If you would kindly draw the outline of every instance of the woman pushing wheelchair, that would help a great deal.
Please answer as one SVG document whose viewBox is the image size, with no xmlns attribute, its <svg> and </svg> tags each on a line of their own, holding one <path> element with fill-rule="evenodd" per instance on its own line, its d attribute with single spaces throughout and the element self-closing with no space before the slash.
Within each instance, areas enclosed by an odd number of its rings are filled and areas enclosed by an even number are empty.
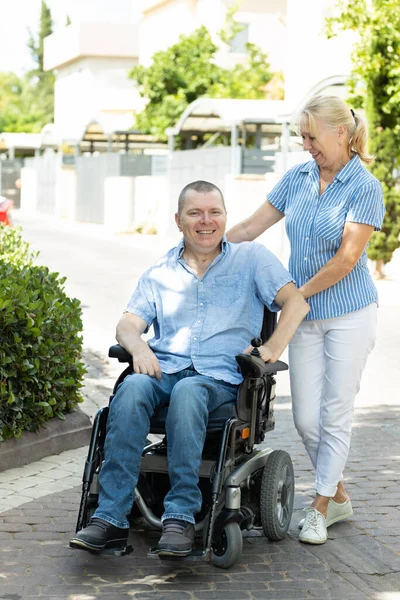
<svg viewBox="0 0 400 600">
<path fill-rule="evenodd" d="M 367 265 L 366 248 L 373 230 L 380 230 L 385 210 L 380 182 L 363 165 L 373 161 L 367 152 L 367 127 L 362 117 L 347 106 L 340 98 L 332 96 L 317 96 L 310 99 L 298 115 L 296 124 L 302 137 L 304 150 L 309 151 L 312 159 L 289 170 L 269 194 L 265 203 L 251 216 L 232 228 L 226 236 L 232 242 L 251 241 L 285 217 L 291 252 L 289 270 L 303 296 L 309 304 L 310 311 L 297 330 L 289 346 L 290 377 L 294 422 L 316 471 L 316 495 L 301 524 L 300 541 L 313 544 L 323 544 L 327 539 L 327 527 L 353 515 L 352 505 L 343 483 L 343 472 L 349 452 L 354 401 L 359 389 L 362 372 L 375 342 L 377 311 L 377 292 Z"/>
</svg>

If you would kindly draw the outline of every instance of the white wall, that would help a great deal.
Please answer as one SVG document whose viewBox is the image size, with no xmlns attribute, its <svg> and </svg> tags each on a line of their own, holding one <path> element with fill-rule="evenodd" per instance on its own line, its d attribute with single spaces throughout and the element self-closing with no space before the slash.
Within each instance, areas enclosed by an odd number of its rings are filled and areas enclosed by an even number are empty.
<svg viewBox="0 0 400 600">
<path fill-rule="evenodd" d="M 285 48 L 285 98 L 288 102 L 290 110 L 294 110 L 304 99 L 307 94 L 320 82 L 330 77 L 349 74 L 351 70 L 351 53 L 356 37 L 356 32 L 347 32 L 334 39 L 327 40 L 323 32 L 326 18 L 335 4 L 335 0 L 288 0 L 287 33 L 287 44 Z"/>
<path fill-rule="evenodd" d="M 106 177 L 105 182 L 104 207 L 104 224 L 106 228 L 114 232 L 122 232 L 133 231 L 140 227 L 143 233 L 157 233 L 164 236 L 167 232 L 169 225 L 169 217 L 171 210 L 169 202 L 168 185 L 168 179 L 164 177 L 139 176 L 141 177 Z"/>
<path fill-rule="evenodd" d="M 226 176 L 225 185 L 223 188 L 224 192 L 228 215 L 228 229 L 252 214 L 264 203 L 268 193 L 279 180 L 279 176 L 271 173 L 264 176 L 252 175 Z M 284 219 L 259 237 L 256 241 L 263 244 L 270 250 L 287 266 L 290 246 L 285 230 Z"/>
<path fill-rule="evenodd" d="M 124 23 L 94 22 L 80 22 L 64 27 L 44 39 L 44 70 L 53 70 L 80 57 L 89 56 L 126 57 L 137 58 L 139 50 L 138 45 L 138 25 L 130 20 Z M 97 19 L 97 14 L 91 18 Z"/>
<path fill-rule="evenodd" d="M 38 175 L 36 167 L 23 167 L 21 170 L 21 191 L 20 210 L 27 214 L 32 214 L 36 213 L 37 207 L 37 197 Z"/>
<path fill-rule="evenodd" d="M 128 73 L 135 63 L 135 59 L 125 58 L 111 58 L 87 57 L 59 68 L 55 85 L 55 124 L 64 139 L 80 139 L 83 134 L 85 128 L 90 121 L 99 121 L 107 131 L 121 130 L 131 128 L 133 123 L 133 111 L 139 108 L 144 104 L 134 86 L 132 80 L 128 79 Z"/>
<path fill-rule="evenodd" d="M 76 171 L 74 167 L 63 165 L 60 164 L 57 168 L 56 173 L 56 190 L 55 188 L 56 200 L 55 215 L 60 218 L 74 221 L 76 216 L 77 186 Z"/>
<path fill-rule="evenodd" d="M 192 0 L 177 0 L 161 5 L 146 13 L 139 25 L 139 61 L 146 66 L 150 64 L 154 53 L 159 50 L 165 50 L 178 41 L 179 35 L 183 33 L 188 34 L 197 27 L 195 8 L 196 3 Z"/>
</svg>

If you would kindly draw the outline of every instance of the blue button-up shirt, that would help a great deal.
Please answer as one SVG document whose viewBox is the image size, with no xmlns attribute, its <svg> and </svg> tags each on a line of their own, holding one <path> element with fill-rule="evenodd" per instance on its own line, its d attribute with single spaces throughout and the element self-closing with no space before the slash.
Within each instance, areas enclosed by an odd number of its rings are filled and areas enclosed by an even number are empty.
<svg viewBox="0 0 400 600">
<path fill-rule="evenodd" d="M 239 384 L 243 378 L 237 371 L 235 356 L 249 346 L 252 339 L 260 334 L 262 324 L 264 303 L 272 312 L 280 309 L 274 300 L 279 290 L 293 279 L 275 256 L 262 245 L 255 243 L 231 244 L 223 238 L 221 252 L 209 266 L 204 275 L 199 279 L 183 258 L 184 245 L 183 241 L 175 248 L 171 250 L 142 276 L 128 304 L 127 311 L 137 315 L 154 327 L 154 337 L 147 342 L 159 361 L 163 373 L 174 373 L 193 365 L 197 372 L 233 384 Z"/>
<path fill-rule="evenodd" d="M 290 241 L 291 249 L 289 270 L 299 288 L 310 279 L 333 257 L 340 247 L 345 223 L 350 222 L 372 225 L 378 231 L 381 227 L 385 210 L 381 183 L 363 167 L 358 156 L 354 156 L 340 171 L 321 196 L 319 194 L 319 169 L 314 160 L 296 166 L 288 171 L 268 195 L 268 201 L 286 216 L 286 231 Z M 352 311 L 358 310 L 378 300 L 377 292 L 368 268 L 365 250 L 352 271 L 336 284 L 308 298 L 310 309 L 307 320 L 333 318 Z"/>
</svg>

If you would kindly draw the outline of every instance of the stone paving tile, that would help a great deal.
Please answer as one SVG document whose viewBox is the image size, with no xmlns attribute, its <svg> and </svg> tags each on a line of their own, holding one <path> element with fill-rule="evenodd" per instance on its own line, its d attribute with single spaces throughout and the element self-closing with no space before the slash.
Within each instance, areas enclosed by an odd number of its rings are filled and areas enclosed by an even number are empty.
<svg viewBox="0 0 400 600">
<path fill-rule="evenodd" d="M 228 594 L 232 600 L 289 600 L 293 599 L 398 600 L 377 595 L 400 590 L 400 521 L 398 508 L 400 469 L 400 437 L 393 436 L 385 423 L 396 422 L 397 411 L 383 407 L 356 411 L 351 453 L 345 475 L 356 512 L 352 520 L 329 528 L 329 541 L 323 546 L 315 547 L 299 543 L 297 524 L 302 516 L 302 509 L 310 504 L 313 494 L 314 477 L 309 460 L 294 430 L 288 400 L 282 397 L 276 404 L 276 429 L 267 436 L 268 445 L 286 450 L 291 454 L 295 469 L 296 487 L 295 510 L 289 536 L 279 543 L 271 543 L 256 531 L 245 537 L 242 556 L 238 564 L 227 572 L 205 563 L 164 564 L 157 560 L 147 560 L 147 551 L 159 534 L 145 530 L 130 533 L 135 552 L 127 557 L 96 556 L 68 548 L 68 542 L 74 531 L 80 497 L 80 481 L 87 449 L 83 448 L 48 457 L 22 468 L 0 473 L 0 575 L 2 579 L 0 598 L 38 598 L 70 600 L 106 599 L 177 600 L 225 599 Z M 90 367 L 91 381 L 86 382 L 90 397 L 86 403 L 92 416 L 99 405 L 106 405 L 113 380 L 97 372 L 94 360 Z M 36 484 L 25 488 L 25 483 L 36 478 Z M 29 494 L 35 497 L 28 504 Z"/>
<path fill-rule="evenodd" d="M 3 543 L 0 550 L 0 560 L 6 577 L 1 595 L 19 594 L 23 598 L 37 597 L 65 599 L 92 597 L 97 598 L 147 598 L 153 600 L 188 598 L 192 600 L 211 598 L 223 600 L 228 592 L 231 598 L 250 599 L 267 598 L 271 600 L 289 599 L 334 598 L 333 590 L 338 590 L 345 584 L 345 592 L 339 596 L 348 600 L 373 599 L 372 595 L 365 593 L 356 585 L 333 572 L 331 562 L 322 557 L 320 550 L 301 545 L 291 536 L 279 543 L 271 543 L 261 536 L 245 538 L 243 555 L 238 565 L 226 573 L 208 564 L 199 564 L 194 567 L 165 567 L 157 561 L 151 561 L 146 558 L 147 548 L 157 534 L 144 531 L 130 534 L 136 550 L 133 555 L 121 558 L 96 556 L 68 548 L 68 541 L 73 531 L 79 497 L 79 488 L 68 492 L 68 503 L 62 492 L 42 499 L 41 503 L 31 503 L 2 515 L 3 524 L 9 520 L 9 530 L 13 529 L 15 517 L 29 521 L 29 517 L 57 512 L 57 517 L 44 528 L 37 524 L 43 535 L 29 527 L 29 531 L 14 534 L 12 541 Z M 24 581 L 19 588 L 21 575 Z M 340 542 L 343 549 L 343 537 Z M 332 544 L 333 540 L 322 548 Z"/>
</svg>

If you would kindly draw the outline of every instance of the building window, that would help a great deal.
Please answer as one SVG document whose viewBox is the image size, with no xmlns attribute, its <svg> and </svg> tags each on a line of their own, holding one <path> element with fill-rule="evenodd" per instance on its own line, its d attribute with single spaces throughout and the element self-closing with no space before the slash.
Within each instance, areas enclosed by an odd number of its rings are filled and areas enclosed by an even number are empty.
<svg viewBox="0 0 400 600">
<path fill-rule="evenodd" d="M 236 53 L 247 53 L 247 48 L 246 46 L 249 40 L 249 23 L 239 23 L 244 28 L 238 33 L 237 33 L 235 37 L 231 40 L 230 45 L 231 52 Z"/>
</svg>

